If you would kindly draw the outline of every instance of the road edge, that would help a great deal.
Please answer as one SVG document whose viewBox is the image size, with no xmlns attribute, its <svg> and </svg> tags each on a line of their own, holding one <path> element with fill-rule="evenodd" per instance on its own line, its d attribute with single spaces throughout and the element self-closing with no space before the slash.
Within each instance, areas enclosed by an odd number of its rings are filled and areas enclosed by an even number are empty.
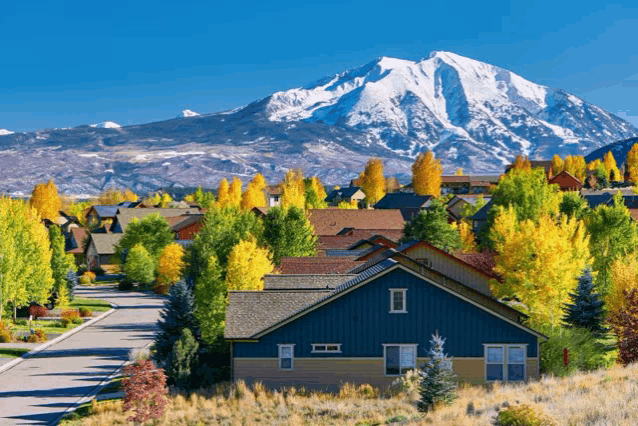
<svg viewBox="0 0 638 426">
<path fill-rule="evenodd" d="M 120 307 L 115 303 L 109 302 L 111 309 L 75 328 L 61 335 L 56 338 L 41 345 L 24 354 L 20 357 L 4 365 L 0 366 L 0 375 L 6 371 L 14 367 L 34 355 L 45 350 L 50 347 L 68 338 L 82 330 L 105 318 L 115 312 Z"/>
</svg>

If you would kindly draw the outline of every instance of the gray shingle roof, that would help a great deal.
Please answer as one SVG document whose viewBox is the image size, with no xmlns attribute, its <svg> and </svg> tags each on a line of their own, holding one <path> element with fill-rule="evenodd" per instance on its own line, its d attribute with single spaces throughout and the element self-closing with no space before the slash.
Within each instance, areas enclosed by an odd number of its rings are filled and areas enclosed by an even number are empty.
<svg viewBox="0 0 638 426">
<path fill-rule="evenodd" d="M 327 249 L 325 254 L 329 257 L 339 257 L 343 256 L 348 257 L 359 257 L 363 255 L 367 250 L 368 249 L 360 250 L 337 249 Z"/>
<path fill-rule="evenodd" d="M 158 214 L 163 217 L 173 217 L 185 215 L 199 215 L 201 211 L 197 208 L 147 208 L 143 209 L 121 209 L 120 210 L 115 219 L 124 231 L 129 223 L 135 218 L 141 219 L 152 214 Z"/>
<path fill-rule="evenodd" d="M 354 186 L 350 187 L 346 187 L 334 190 L 329 193 L 324 201 L 330 202 L 334 200 L 334 199 L 338 197 L 343 199 L 344 198 L 351 197 L 357 193 L 357 192 L 362 189 L 358 186 Z"/>
<path fill-rule="evenodd" d="M 94 244 L 99 255 L 106 255 L 115 253 L 115 247 L 119 241 L 123 234 L 101 233 L 94 233 L 90 235 Z"/>
<path fill-rule="evenodd" d="M 327 274 L 323 275 L 315 274 L 273 274 L 264 276 L 264 291 L 277 290 L 311 290 L 334 289 L 339 285 L 353 278 L 356 275 L 348 274 Z"/>
<path fill-rule="evenodd" d="M 389 209 L 412 208 L 418 208 L 425 207 L 428 201 L 433 198 L 431 195 L 419 195 L 412 193 L 397 192 L 387 194 L 373 206 L 376 209 Z"/>
</svg>

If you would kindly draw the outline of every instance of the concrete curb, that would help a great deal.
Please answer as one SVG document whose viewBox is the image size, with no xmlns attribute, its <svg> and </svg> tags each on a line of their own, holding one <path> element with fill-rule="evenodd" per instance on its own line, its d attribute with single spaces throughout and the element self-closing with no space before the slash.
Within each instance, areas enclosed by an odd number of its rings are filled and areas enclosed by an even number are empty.
<svg viewBox="0 0 638 426">
<path fill-rule="evenodd" d="M 24 354 L 19 358 L 4 365 L 0 366 L 0 374 L 17 365 L 36 354 L 45 350 L 51 346 L 56 344 L 70 337 L 80 331 L 105 318 L 115 312 L 118 306 L 116 303 L 109 302 L 113 308 L 106 312 L 69 331 L 54 339 L 39 346 Z"/>
<path fill-rule="evenodd" d="M 100 390 L 114 379 L 126 365 L 131 363 L 131 360 L 126 360 L 110 375 L 97 385 L 94 389 L 84 396 L 79 399 L 75 404 L 70 406 L 49 424 L 50 426 L 54 426 L 58 424 L 60 420 L 68 414 L 73 412 L 79 408 L 82 405 L 90 401 L 94 397 L 95 397 Z M 152 340 L 141 349 L 147 349 L 154 343 Z"/>
</svg>

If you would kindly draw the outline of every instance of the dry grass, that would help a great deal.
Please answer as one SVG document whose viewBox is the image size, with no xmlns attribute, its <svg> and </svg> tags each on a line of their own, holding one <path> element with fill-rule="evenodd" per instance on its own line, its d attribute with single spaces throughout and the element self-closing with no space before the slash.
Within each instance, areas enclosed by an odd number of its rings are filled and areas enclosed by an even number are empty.
<svg viewBox="0 0 638 426">
<path fill-rule="evenodd" d="M 294 388 L 271 392 L 258 384 L 252 390 L 240 382 L 232 386 L 224 385 L 207 394 L 194 394 L 188 398 L 179 395 L 173 396 L 164 417 L 153 424 L 162 425 L 370 425 L 376 424 L 426 425 L 494 425 L 498 412 L 506 407 L 523 404 L 554 419 L 560 425 L 637 425 L 638 419 L 638 364 L 626 368 L 620 367 L 563 378 L 546 377 L 540 381 L 516 385 L 466 386 L 459 389 L 459 399 L 451 406 L 441 407 L 433 413 L 423 416 L 416 410 L 413 399 L 408 393 L 380 396 L 377 391 L 369 387 L 344 386 L 338 395 L 306 392 Z M 129 424 L 119 405 L 111 402 L 108 407 L 98 404 L 92 416 L 62 424 L 88 426 Z"/>
</svg>

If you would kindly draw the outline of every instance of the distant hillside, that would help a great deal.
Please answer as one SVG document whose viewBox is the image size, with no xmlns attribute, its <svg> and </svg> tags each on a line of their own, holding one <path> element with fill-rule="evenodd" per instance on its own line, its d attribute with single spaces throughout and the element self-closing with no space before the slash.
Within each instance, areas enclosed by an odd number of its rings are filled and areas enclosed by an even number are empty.
<svg viewBox="0 0 638 426">
<path fill-rule="evenodd" d="M 588 163 L 596 159 L 602 159 L 607 152 L 611 151 L 615 159 L 618 166 L 621 167 L 625 163 L 627 155 L 631 148 L 634 144 L 638 143 L 638 137 L 615 142 L 597 149 L 586 156 L 585 158 Z"/>
</svg>

